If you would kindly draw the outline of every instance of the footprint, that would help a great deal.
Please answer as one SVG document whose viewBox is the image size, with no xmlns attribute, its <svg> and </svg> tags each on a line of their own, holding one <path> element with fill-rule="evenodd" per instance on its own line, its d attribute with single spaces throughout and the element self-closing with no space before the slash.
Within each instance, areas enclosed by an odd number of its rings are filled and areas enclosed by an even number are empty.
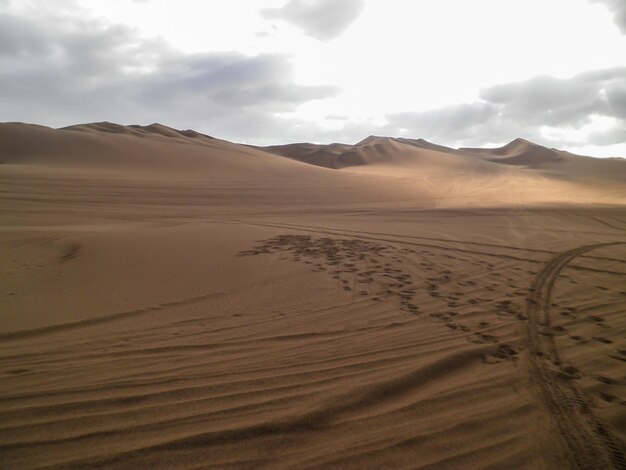
<svg viewBox="0 0 626 470">
<path fill-rule="evenodd" d="M 602 337 L 595 336 L 591 338 L 594 340 L 605 344 L 609 344 L 613 343 L 613 341 L 609 339 Z"/>
<path fill-rule="evenodd" d="M 618 398 L 615 396 L 611 394 L 603 392 L 599 392 L 600 397 L 607 402 L 611 403 L 617 400 Z"/>
<path fill-rule="evenodd" d="M 513 361 L 517 359 L 518 351 L 513 348 L 507 344 L 500 344 L 497 349 L 493 351 L 489 354 L 482 357 L 483 362 L 487 364 L 496 364 L 502 361 L 509 360 Z"/>
<path fill-rule="evenodd" d="M 467 326 L 458 324 L 451 323 L 447 323 L 446 326 L 454 330 L 466 332 L 470 332 L 471 330 Z"/>
<path fill-rule="evenodd" d="M 604 376 L 599 375 L 595 377 L 597 380 L 605 384 L 614 384 L 615 382 L 611 378 Z"/>
<path fill-rule="evenodd" d="M 405 306 L 413 313 L 415 313 L 419 312 L 419 308 L 417 305 L 410 303 Z"/>
<path fill-rule="evenodd" d="M 498 343 L 498 340 L 496 336 L 480 333 L 481 332 L 477 332 L 473 334 L 477 337 L 470 339 L 470 342 L 481 343 L 479 344 L 486 343 Z"/>
<path fill-rule="evenodd" d="M 563 335 L 567 333 L 567 331 L 564 327 L 560 326 L 553 326 L 549 329 L 557 335 Z"/>
<path fill-rule="evenodd" d="M 452 320 L 457 314 L 454 312 L 448 312 L 446 313 L 432 313 L 431 312 L 430 317 L 436 318 L 443 321 L 449 324 Z M 453 330 L 457 328 L 456 324 L 453 328 Z"/>
<path fill-rule="evenodd" d="M 507 344 L 501 344 L 493 353 L 492 351 L 492 356 L 501 359 L 510 359 L 514 358 L 518 355 L 518 351 L 514 349 L 514 348 Z"/>
<path fill-rule="evenodd" d="M 568 380 L 574 379 L 578 379 L 582 377 L 582 375 L 579 370 L 576 367 L 572 366 L 567 366 L 563 368 L 562 367 L 560 376 L 565 379 Z"/>
</svg>

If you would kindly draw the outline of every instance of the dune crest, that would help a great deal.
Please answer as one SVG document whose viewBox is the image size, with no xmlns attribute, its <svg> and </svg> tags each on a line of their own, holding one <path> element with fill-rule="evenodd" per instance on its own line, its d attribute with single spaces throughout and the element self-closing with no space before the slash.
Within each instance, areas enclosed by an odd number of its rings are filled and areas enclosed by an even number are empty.
<svg viewBox="0 0 626 470">
<path fill-rule="evenodd" d="M 523 139 L 518 138 L 499 148 L 490 149 L 470 148 L 461 148 L 460 151 L 480 155 L 489 161 L 513 165 L 533 167 L 548 163 L 556 163 L 564 161 L 572 154 L 554 149 L 550 149 Z"/>
</svg>

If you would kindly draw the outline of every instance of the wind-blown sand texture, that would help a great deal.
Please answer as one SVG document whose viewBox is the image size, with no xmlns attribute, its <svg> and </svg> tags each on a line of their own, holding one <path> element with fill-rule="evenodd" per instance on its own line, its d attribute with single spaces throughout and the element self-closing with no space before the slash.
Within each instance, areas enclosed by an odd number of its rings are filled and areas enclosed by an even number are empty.
<svg viewBox="0 0 626 470">
<path fill-rule="evenodd" d="M 494 468 L 626 468 L 626 160 L 594 159 L 542 147 L 519 139 L 500 149 L 450 149 L 420 140 L 370 137 L 355 145 L 294 144 L 261 149 L 159 125 L 145 127 L 98 123 L 57 130 L 26 124 L 0 124 L 0 460 L 2 468 Z"/>
</svg>

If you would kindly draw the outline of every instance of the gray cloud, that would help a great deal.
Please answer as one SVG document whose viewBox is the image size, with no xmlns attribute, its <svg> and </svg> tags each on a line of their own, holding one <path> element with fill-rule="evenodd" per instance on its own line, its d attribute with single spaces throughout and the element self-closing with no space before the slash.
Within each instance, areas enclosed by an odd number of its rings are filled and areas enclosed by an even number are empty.
<svg viewBox="0 0 626 470">
<path fill-rule="evenodd" d="M 269 8 L 261 11 L 262 16 L 268 19 L 278 19 L 286 21 L 302 29 L 304 33 L 319 40 L 326 41 L 339 37 L 360 15 L 364 6 L 364 0 L 291 0 L 281 8 Z"/>
<path fill-rule="evenodd" d="M 5 14 L 0 14 L 0 120 L 21 120 L 59 126 L 80 122 L 107 120 L 130 123 L 146 123 L 150 121 L 162 121 L 178 127 L 197 127 L 227 138 L 242 139 L 255 137 L 254 129 L 266 131 L 268 123 L 283 124 L 275 115 L 294 110 L 299 104 L 336 95 L 338 89 L 330 86 L 302 86 L 293 82 L 293 68 L 288 56 L 273 54 L 249 56 L 235 52 L 184 54 L 170 47 L 161 40 L 140 38 L 132 28 L 65 16 L 56 18 Z"/>
<path fill-rule="evenodd" d="M 605 131 L 598 131 L 591 134 L 589 139 L 591 143 L 602 146 L 605 145 L 609 145 L 618 144 L 626 142 L 626 120 L 622 120 L 621 122 L 609 129 Z"/>
<path fill-rule="evenodd" d="M 281 55 L 267 55 L 252 57 L 247 57 L 237 53 L 214 53 L 190 56 L 176 59 L 177 70 L 170 72 L 166 70 L 137 80 L 139 95 L 145 104 L 164 100 L 175 106 L 181 100 L 190 99 L 196 105 L 203 100 L 223 107 L 240 109 L 265 107 L 269 111 L 281 112 L 291 110 L 297 105 L 310 100 L 323 98 L 334 95 L 337 90 L 329 86 L 300 86 L 291 82 L 291 66 L 287 58 Z"/>
<path fill-rule="evenodd" d="M 463 140 L 477 132 L 476 127 L 491 121 L 496 117 L 498 110 L 495 105 L 483 102 L 468 104 L 460 104 L 438 109 L 421 112 L 409 112 L 395 113 L 388 116 L 389 122 L 387 126 L 391 133 L 396 134 L 407 132 L 413 135 L 439 140 L 452 138 L 456 140 Z"/>
<path fill-rule="evenodd" d="M 605 4 L 608 9 L 613 13 L 614 17 L 614 21 L 620 30 L 622 34 L 626 34 L 626 1 L 622 0 L 589 0 L 593 3 L 601 3 Z"/>
<path fill-rule="evenodd" d="M 607 107 L 609 108 L 608 113 L 610 115 L 626 120 L 626 80 L 622 80 L 620 81 L 616 81 L 607 86 L 604 92 L 606 96 Z"/>
<path fill-rule="evenodd" d="M 46 43 L 44 34 L 28 20 L 6 15 L 0 15 L 0 57 L 6 58 L 12 55 L 15 59 L 28 58 L 31 56 L 38 56 L 52 51 L 50 45 Z"/>
<path fill-rule="evenodd" d="M 544 126 L 577 129 L 590 122 L 594 115 L 613 118 L 617 121 L 613 127 L 605 132 L 592 134 L 590 144 L 607 145 L 624 141 L 624 130 L 626 126 L 626 66 L 583 73 L 568 79 L 562 79 L 546 76 L 535 77 L 527 81 L 497 85 L 481 90 L 478 101 L 422 112 L 393 113 L 388 116 L 387 132 L 398 134 L 405 133 L 455 145 L 480 145 L 486 141 L 497 142 L 507 141 L 517 137 L 549 143 L 541 131 Z"/>
</svg>

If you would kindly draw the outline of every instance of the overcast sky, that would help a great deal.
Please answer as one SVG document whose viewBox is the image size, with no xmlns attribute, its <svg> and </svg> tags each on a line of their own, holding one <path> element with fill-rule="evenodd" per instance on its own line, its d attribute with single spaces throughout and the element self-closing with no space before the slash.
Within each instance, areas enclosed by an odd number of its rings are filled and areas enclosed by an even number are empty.
<svg viewBox="0 0 626 470">
<path fill-rule="evenodd" d="M 91 0 L 0 0 L 0 121 L 22 121 L 54 126 L 106 120 L 126 124 L 159 122 L 177 128 L 192 129 L 237 142 L 270 144 L 300 141 L 353 143 L 371 134 L 422 138 L 449 146 L 499 145 L 519 137 L 582 154 L 626 157 L 626 0 Z"/>
</svg>

